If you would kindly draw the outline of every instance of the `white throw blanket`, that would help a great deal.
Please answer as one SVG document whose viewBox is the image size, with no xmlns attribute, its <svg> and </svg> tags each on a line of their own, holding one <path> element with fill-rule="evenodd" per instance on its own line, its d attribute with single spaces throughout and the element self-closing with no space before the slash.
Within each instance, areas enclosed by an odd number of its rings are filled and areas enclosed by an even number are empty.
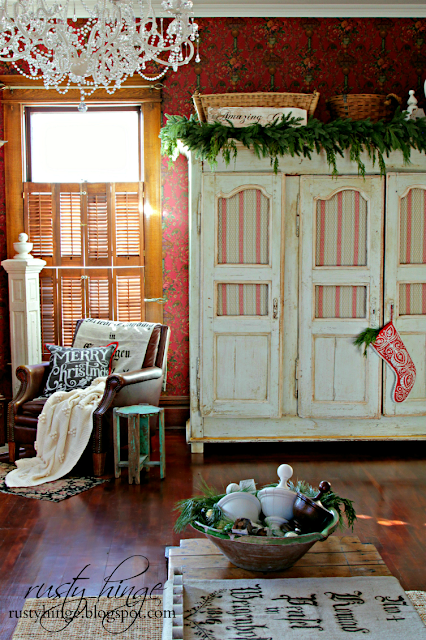
<svg viewBox="0 0 426 640">
<path fill-rule="evenodd" d="M 10 472 L 5 479 L 6 485 L 11 488 L 35 486 L 59 479 L 68 473 L 75 465 L 81 456 L 89 440 L 93 426 L 92 415 L 104 394 L 106 377 L 95 379 L 89 387 L 68 392 L 56 392 L 48 398 L 38 420 L 36 448 L 37 456 L 33 458 L 24 458 L 16 461 L 17 469 Z"/>
</svg>

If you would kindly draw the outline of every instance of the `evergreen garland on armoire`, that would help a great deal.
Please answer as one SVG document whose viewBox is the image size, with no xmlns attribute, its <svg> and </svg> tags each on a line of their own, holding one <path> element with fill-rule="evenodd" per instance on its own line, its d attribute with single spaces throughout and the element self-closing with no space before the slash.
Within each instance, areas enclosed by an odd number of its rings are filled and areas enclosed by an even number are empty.
<svg viewBox="0 0 426 640">
<path fill-rule="evenodd" d="M 386 174 L 386 159 L 391 151 L 401 151 L 405 164 L 410 164 L 411 149 L 426 153 L 426 117 L 407 121 L 406 114 L 398 109 L 390 122 L 365 120 L 338 119 L 328 123 L 324 123 L 313 117 L 309 118 L 307 125 L 298 126 L 299 118 L 295 118 L 290 115 L 265 126 L 257 124 L 241 128 L 234 127 L 231 123 L 227 126 L 219 123 L 200 123 L 197 116 L 166 115 L 167 122 L 160 132 L 162 153 L 173 161 L 179 154 L 179 141 L 190 150 L 195 152 L 196 158 L 208 161 L 213 168 L 217 162 L 217 158 L 221 152 L 226 165 L 238 155 L 237 141 L 252 150 L 259 159 L 269 157 L 275 173 L 279 167 L 279 159 L 287 155 L 311 158 L 313 154 L 325 151 L 327 161 L 333 175 L 337 175 L 337 156 L 343 157 L 345 151 L 349 151 L 350 159 L 357 164 L 359 174 L 364 176 L 366 168 L 361 158 L 361 152 L 366 151 L 374 164 L 377 160 L 381 176 Z"/>
</svg>

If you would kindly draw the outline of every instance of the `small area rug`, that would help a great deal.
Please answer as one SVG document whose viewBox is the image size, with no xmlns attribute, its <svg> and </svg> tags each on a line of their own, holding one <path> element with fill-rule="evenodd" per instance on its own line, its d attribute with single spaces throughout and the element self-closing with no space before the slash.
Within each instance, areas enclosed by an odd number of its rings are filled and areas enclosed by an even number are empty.
<svg viewBox="0 0 426 640">
<path fill-rule="evenodd" d="M 65 603 L 63 598 L 54 599 L 44 598 L 27 599 L 22 610 L 16 613 L 21 616 L 11 640 L 44 640 L 49 637 L 59 640 L 112 640 L 115 636 L 122 640 L 161 640 L 163 611 L 161 594 L 150 597 L 133 599 L 124 597 L 118 598 L 68 598 Z"/>
<path fill-rule="evenodd" d="M 0 462 L 0 492 L 17 495 L 28 498 L 58 502 L 92 488 L 107 481 L 93 477 L 66 477 L 58 480 L 33 487 L 15 488 L 8 488 L 4 481 L 5 476 L 16 467 L 9 463 Z"/>
<path fill-rule="evenodd" d="M 425 625 L 426 625 L 426 591 L 406 591 L 406 592 L 415 608 Z"/>
</svg>

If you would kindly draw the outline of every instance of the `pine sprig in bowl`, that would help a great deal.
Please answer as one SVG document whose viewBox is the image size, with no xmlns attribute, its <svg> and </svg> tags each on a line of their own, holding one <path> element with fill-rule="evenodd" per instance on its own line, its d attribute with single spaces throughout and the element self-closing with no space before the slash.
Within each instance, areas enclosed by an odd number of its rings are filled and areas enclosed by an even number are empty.
<svg viewBox="0 0 426 640">
<path fill-rule="evenodd" d="M 353 531 L 353 527 L 357 517 L 353 505 L 353 501 L 339 496 L 332 491 L 325 494 L 321 500 L 322 505 L 327 509 L 335 508 L 339 516 L 339 526 L 342 530 L 345 526 L 344 518 L 345 518 L 347 527 Z M 341 512 L 343 507 L 343 513 Z"/>
<path fill-rule="evenodd" d="M 198 522 L 211 526 L 215 526 L 224 517 L 217 503 L 225 494 L 218 494 L 216 488 L 209 486 L 203 478 L 201 478 L 200 485 L 201 494 L 177 502 L 174 510 L 180 512 L 173 529 L 178 533 L 182 532 L 186 526 Z"/>
</svg>

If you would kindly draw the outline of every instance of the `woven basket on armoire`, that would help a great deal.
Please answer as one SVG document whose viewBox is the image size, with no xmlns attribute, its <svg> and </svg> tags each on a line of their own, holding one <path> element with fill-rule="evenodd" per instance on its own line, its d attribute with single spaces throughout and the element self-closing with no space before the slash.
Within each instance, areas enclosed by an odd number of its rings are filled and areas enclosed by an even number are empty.
<svg viewBox="0 0 426 640">
<path fill-rule="evenodd" d="M 202 95 L 197 91 L 192 97 L 200 122 L 207 122 L 208 107 L 218 108 L 225 107 L 273 107 L 282 108 L 289 107 L 305 109 L 309 116 L 313 115 L 319 100 L 320 94 L 316 90 L 312 94 L 294 93 L 265 93 L 261 92 L 251 93 L 206 94 Z"/>
<path fill-rule="evenodd" d="M 343 94 L 331 97 L 327 101 L 327 106 L 333 120 L 339 118 L 349 118 L 353 120 L 361 120 L 369 118 L 374 122 L 381 120 L 390 121 L 394 115 L 397 107 L 401 105 L 402 99 L 398 96 L 394 94 L 388 94 L 387 96 L 376 94 Z"/>
</svg>

